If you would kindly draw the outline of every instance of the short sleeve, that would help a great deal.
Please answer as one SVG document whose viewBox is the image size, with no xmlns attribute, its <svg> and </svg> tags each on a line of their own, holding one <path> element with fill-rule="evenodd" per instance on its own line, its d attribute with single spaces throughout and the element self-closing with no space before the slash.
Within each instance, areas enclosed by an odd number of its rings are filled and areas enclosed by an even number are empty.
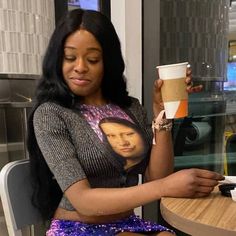
<svg viewBox="0 0 236 236">
<path fill-rule="evenodd" d="M 78 181 L 86 178 L 84 171 L 81 166 L 78 158 L 76 150 L 72 142 L 67 126 L 67 122 L 65 119 L 65 117 L 59 107 L 49 103 L 45 103 L 37 108 L 34 114 L 34 130 L 37 142 L 44 158 L 49 167 L 63 192 L 71 185 Z"/>
</svg>

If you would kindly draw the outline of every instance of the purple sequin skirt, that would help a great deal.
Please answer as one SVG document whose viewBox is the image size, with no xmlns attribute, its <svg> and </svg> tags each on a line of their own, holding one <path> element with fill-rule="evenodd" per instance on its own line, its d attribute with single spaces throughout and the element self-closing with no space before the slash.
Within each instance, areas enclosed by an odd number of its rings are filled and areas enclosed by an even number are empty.
<svg viewBox="0 0 236 236">
<path fill-rule="evenodd" d="M 165 227 L 153 222 L 144 220 L 135 215 L 132 215 L 124 219 L 112 222 L 103 224 L 88 224 L 76 221 L 62 220 L 53 219 L 50 226 L 50 229 L 47 231 L 46 236 L 113 236 L 117 234 L 122 232 L 149 233 L 159 232 L 163 231 L 167 231 L 172 232 L 174 236 L 175 234 L 173 231 Z"/>
</svg>

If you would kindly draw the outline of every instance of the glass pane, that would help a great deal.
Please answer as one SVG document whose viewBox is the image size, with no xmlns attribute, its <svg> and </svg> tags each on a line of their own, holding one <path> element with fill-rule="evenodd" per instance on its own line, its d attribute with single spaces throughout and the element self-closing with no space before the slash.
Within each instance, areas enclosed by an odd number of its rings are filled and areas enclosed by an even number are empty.
<svg viewBox="0 0 236 236">
<path fill-rule="evenodd" d="M 68 3 L 69 9 L 78 8 L 88 9 L 95 10 L 99 10 L 99 0 L 68 0 Z"/>
<path fill-rule="evenodd" d="M 204 87 L 202 93 L 192 94 L 189 97 L 189 116 L 183 119 L 179 119 L 175 120 L 173 133 L 175 157 L 175 169 L 178 170 L 184 168 L 196 167 L 214 170 L 227 175 L 236 175 L 236 76 L 236 55 L 235 51 L 236 39 L 236 27 L 233 25 L 236 18 L 236 2 L 227 0 L 216 0 L 212 1 L 204 0 L 160 0 L 160 64 L 167 64 L 188 61 L 191 65 L 194 84 L 202 84 Z"/>
</svg>

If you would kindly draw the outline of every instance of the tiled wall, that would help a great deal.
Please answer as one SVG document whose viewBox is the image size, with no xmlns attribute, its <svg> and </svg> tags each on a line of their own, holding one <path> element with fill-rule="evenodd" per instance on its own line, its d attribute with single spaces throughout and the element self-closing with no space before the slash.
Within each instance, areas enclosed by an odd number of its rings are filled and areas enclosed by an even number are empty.
<svg viewBox="0 0 236 236">
<path fill-rule="evenodd" d="M 47 46 L 49 38 L 50 37 L 55 24 L 54 20 L 55 16 L 54 7 L 54 0 L 0 0 L 0 73 L 7 74 L 34 74 L 36 75 L 41 74 L 41 65 L 42 57 Z"/>
<path fill-rule="evenodd" d="M 193 69 L 193 77 L 204 80 L 222 81 L 226 80 L 226 65 L 228 52 L 228 39 L 227 41 L 229 19 L 228 18 L 229 5 L 230 1 L 228 0 L 161 0 L 161 7 L 160 12 L 161 16 L 160 25 L 160 37 L 161 47 L 160 58 L 161 64 L 166 64 L 185 61 L 189 61 Z"/>
</svg>

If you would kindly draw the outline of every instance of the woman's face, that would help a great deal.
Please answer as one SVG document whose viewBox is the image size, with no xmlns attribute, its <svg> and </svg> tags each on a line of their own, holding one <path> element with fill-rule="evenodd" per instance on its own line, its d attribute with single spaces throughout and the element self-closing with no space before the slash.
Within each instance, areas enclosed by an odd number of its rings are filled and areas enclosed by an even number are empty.
<svg viewBox="0 0 236 236">
<path fill-rule="evenodd" d="M 102 49 L 99 43 L 91 33 L 85 30 L 78 30 L 72 34 L 66 39 L 64 47 L 64 55 L 62 69 L 65 82 L 68 86 L 71 91 L 76 95 L 81 97 L 83 103 L 87 104 L 96 105 L 103 104 L 103 100 L 101 90 L 101 84 L 103 77 L 104 73 L 103 58 Z"/>
<path fill-rule="evenodd" d="M 116 123 L 109 122 L 105 123 L 101 123 L 100 126 L 106 136 L 108 140 L 108 141 L 115 152 L 122 156 L 126 158 L 135 158 L 139 157 L 143 154 L 144 148 L 143 140 L 142 139 L 139 133 L 132 128 L 125 125 L 120 124 Z"/>
</svg>

